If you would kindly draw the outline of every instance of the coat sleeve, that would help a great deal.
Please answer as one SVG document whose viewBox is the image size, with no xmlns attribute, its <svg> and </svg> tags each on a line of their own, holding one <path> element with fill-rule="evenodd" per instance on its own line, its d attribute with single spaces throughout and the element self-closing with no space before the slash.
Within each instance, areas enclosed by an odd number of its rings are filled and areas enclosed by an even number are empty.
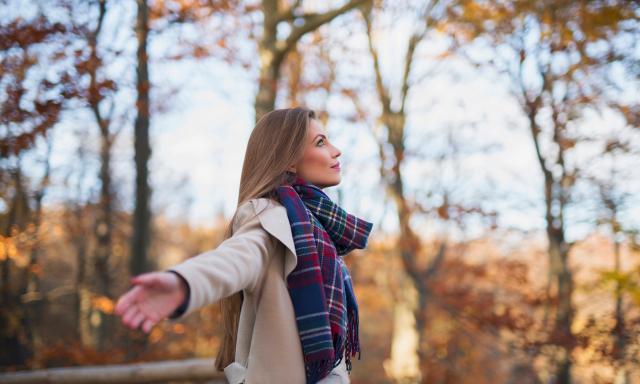
<svg viewBox="0 0 640 384">
<path fill-rule="evenodd" d="M 272 237 L 261 225 L 260 218 L 256 215 L 251 202 L 246 202 L 239 207 L 234 224 L 234 234 L 215 248 L 192 257 L 166 270 L 177 274 L 184 279 L 188 287 L 188 294 L 185 301 L 167 318 L 171 321 L 182 318 L 203 306 L 212 304 L 235 293 L 244 289 L 251 291 L 255 290 L 262 278 L 268 264 L 268 259 L 274 245 Z"/>
</svg>

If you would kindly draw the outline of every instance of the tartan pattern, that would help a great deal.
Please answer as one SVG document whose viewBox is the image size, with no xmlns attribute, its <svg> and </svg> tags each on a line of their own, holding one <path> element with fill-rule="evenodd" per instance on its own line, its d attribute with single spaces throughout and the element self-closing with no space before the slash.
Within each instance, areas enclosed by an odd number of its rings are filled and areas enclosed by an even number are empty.
<svg viewBox="0 0 640 384">
<path fill-rule="evenodd" d="M 351 357 L 357 352 L 360 359 L 360 349 L 358 337 L 358 308 L 349 272 L 342 257 L 352 250 L 365 248 L 373 224 L 348 213 L 332 201 L 321 189 L 298 176 L 291 185 L 286 184 L 279 186 L 276 190 L 278 198 L 287 211 L 297 255 L 297 265 L 287 277 L 287 283 L 294 309 L 305 361 L 307 382 L 314 383 L 326 376 L 345 356 L 347 369 L 351 371 Z"/>
</svg>

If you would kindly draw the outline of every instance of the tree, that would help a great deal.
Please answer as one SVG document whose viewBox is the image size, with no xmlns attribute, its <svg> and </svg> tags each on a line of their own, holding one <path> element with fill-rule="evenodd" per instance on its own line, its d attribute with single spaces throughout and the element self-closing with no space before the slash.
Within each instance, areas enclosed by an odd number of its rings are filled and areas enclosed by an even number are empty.
<svg viewBox="0 0 640 384">
<path fill-rule="evenodd" d="M 639 150 L 634 146 L 633 135 L 629 135 L 628 125 L 620 129 L 612 129 L 600 152 L 593 162 L 601 166 L 601 173 L 593 171 L 587 178 L 596 190 L 594 198 L 597 205 L 596 223 L 605 230 L 613 246 L 613 267 L 600 272 L 600 287 L 605 283 L 611 283 L 613 290 L 614 311 L 612 315 L 613 325 L 608 324 L 602 328 L 609 328 L 610 333 L 604 337 L 608 346 L 603 349 L 603 360 L 614 368 L 617 383 L 630 383 L 634 360 L 634 349 L 638 349 L 638 337 L 637 320 L 631 317 L 632 299 L 638 284 L 638 270 L 624 268 L 622 264 L 622 254 L 625 249 L 633 249 L 633 238 L 637 232 L 631 223 L 626 223 L 624 217 L 634 205 L 634 195 L 627 185 L 629 180 L 637 178 L 637 170 L 629 165 L 638 161 Z M 596 337 L 591 341 L 593 330 L 588 328 L 583 338 L 595 345 L 602 343 L 602 337 Z M 592 328 L 596 328 L 598 321 L 594 321 Z M 595 336 L 601 336 L 595 332 Z"/>
<path fill-rule="evenodd" d="M 548 339 L 549 346 L 555 346 L 552 360 L 554 383 L 570 383 L 571 354 L 577 343 L 571 329 L 575 309 L 572 302 L 574 287 L 573 276 L 568 264 L 568 258 L 572 243 L 566 239 L 566 212 L 571 202 L 576 183 L 583 175 L 580 165 L 573 160 L 572 155 L 582 143 L 592 140 L 579 129 L 586 110 L 606 107 L 620 101 L 605 81 L 603 74 L 630 52 L 624 48 L 621 52 L 599 48 L 619 38 L 623 43 L 629 37 L 637 34 L 637 6 L 633 2 L 565 1 L 479 1 L 467 0 L 450 9 L 450 24 L 443 26 L 463 45 L 473 40 L 487 43 L 481 46 L 491 59 L 485 61 L 469 56 L 473 61 L 492 65 L 507 76 L 513 97 L 517 100 L 528 123 L 528 128 L 544 183 L 543 188 L 545 228 L 548 245 L 548 302 L 555 312 Z"/>
<path fill-rule="evenodd" d="M 38 141 L 43 139 L 50 144 L 49 131 L 58 124 L 62 112 L 66 105 L 77 96 L 77 89 L 70 73 L 72 69 L 66 65 L 62 51 L 71 43 L 67 38 L 69 27 L 57 22 L 51 22 L 45 15 L 42 7 L 37 7 L 34 16 L 29 18 L 14 17 L 3 17 L 0 23 L 0 82 L 3 96 L 0 111 L 0 171 L 7 182 L 3 187 L 3 196 L 7 197 L 7 213 L 1 216 L 3 252 L 1 284 L 3 310 L 1 314 L 3 351 L 16 351 L 0 358 L 3 363 L 24 364 L 26 359 L 32 352 L 32 334 L 29 324 L 28 314 L 22 304 L 23 293 L 37 294 L 39 289 L 38 274 L 38 240 L 43 197 L 48 181 L 48 157 L 45 163 L 45 176 L 33 200 L 29 184 L 30 177 L 25 174 L 22 163 L 24 155 L 35 147 Z M 26 237 L 30 241 L 25 247 L 29 253 L 27 267 L 20 272 L 16 260 L 24 256 L 18 240 Z"/>
<path fill-rule="evenodd" d="M 262 34 L 258 39 L 258 52 L 260 63 L 258 85 L 258 90 L 255 101 L 255 118 L 256 122 L 264 114 L 274 109 L 278 88 L 278 83 L 280 76 L 281 66 L 288 54 L 295 50 L 296 45 L 304 35 L 315 30 L 339 16 L 357 7 L 370 2 L 370 0 L 350 0 L 340 7 L 323 12 L 305 12 L 302 1 L 296 1 L 286 7 L 281 0 L 262 0 L 261 7 L 264 20 L 262 26 Z M 289 32 L 284 38 L 280 38 L 278 31 L 286 28 Z"/>
<path fill-rule="evenodd" d="M 443 162 L 447 161 L 454 162 L 458 145 L 452 132 L 447 134 L 449 147 L 446 154 L 438 155 L 424 151 L 410 153 L 407 149 L 410 140 L 407 134 L 409 111 L 408 105 L 415 87 L 421 82 L 434 74 L 434 68 L 420 74 L 416 69 L 421 63 L 417 54 L 421 44 L 426 45 L 432 31 L 440 24 L 446 22 L 446 9 L 454 2 L 437 0 L 427 2 L 381 3 L 361 10 L 366 28 L 367 45 L 375 86 L 375 100 L 380 108 L 379 115 L 372 116 L 371 108 L 363 106 L 359 96 L 365 91 L 353 89 L 342 90 L 355 102 L 358 117 L 371 115 L 371 129 L 377 143 L 380 166 L 379 173 L 389 202 L 393 204 L 399 225 L 397 248 L 406 279 L 402 279 L 396 295 L 395 321 L 406 323 L 396 326 L 397 332 L 394 336 L 394 344 L 406 343 L 407 337 L 416 339 L 416 345 L 404 350 L 393 348 L 388 373 L 400 381 L 402 376 L 410 375 L 413 380 L 421 378 L 426 382 L 432 378 L 429 374 L 431 345 L 428 345 L 429 304 L 435 295 L 433 291 L 447 257 L 452 251 L 446 232 L 433 244 L 426 245 L 412 223 L 417 215 L 429 216 L 458 228 L 464 228 L 466 221 L 473 215 L 491 219 L 495 214 L 481 209 L 468 202 L 456 201 L 454 187 L 443 182 L 439 191 L 423 185 L 420 192 L 409 191 L 403 170 L 412 157 L 437 157 Z M 406 40 L 400 43 L 405 50 L 398 72 L 386 75 L 382 70 L 383 60 L 376 43 L 375 16 L 382 16 L 385 11 L 393 17 L 410 19 L 412 24 Z M 421 192 L 429 195 L 438 194 L 440 202 L 431 207 L 417 196 Z M 410 360 L 416 360 L 409 368 L 392 368 L 399 362 L 405 363 Z M 400 79 L 398 83 L 391 82 L 390 77 Z M 434 180 L 439 178 L 433 175 Z"/>
<path fill-rule="evenodd" d="M 379 55 L 373 37 L 372 6 L 362 12 L 366 26 L 368 46 L 372 63 L 378 100 L 382 110 L 378 119 L 386 133 L 386 139 L 377 139 L 381 164 L 380 173 L 387 195 L 395 205 L 399 222 L 398 248 L 404 271 L 408 276 L 417 295 L 417 303 L 412 304 L 406 295 L 397 295 L 397 321 L 406 316 L 403 312 L 409 311 L 415 319 L 415 330 L 418 342 L 413 353 L 417 354 L 418 368 L 425 365 L 425 348 L 421 348 L 423 338 L 421 330 L 425 330 L 428 290 L 428 282 L 438 271 L 446 255 L 447 245 L 444 241 L 439 245 L 427 268 L 418 267 L 417 255 L 421 247 L 419 238 L 409 223 L 414 210 L 408 200 L 402 168 L 405 158 L 405 146 L 406 106 L 411 86 L 411 79 L 417 46 L 422 42 L 431 26 L 434 8 L 438 6 L 439 1 L 429 1 L 418 14 L 417 28 L 410 35 L 402 69 L 399 97 L 396 103 L 397 107 L 392 106 L 392 92 L 384 82 Z M 399 331 L 408 331 L 407 326 L 402 326 Z M 384 148 L 388 146 L 392 147 L 391 153 Z M 384 166 L 389 160 L 392 166 Z M 412 374 L 421 377 L 419 371 Z M 399 292 L 409 292 L 402 288 Z M 402 351 L 405 356 L 410 351 Z M 399 358 L 392 353 L 392 358 Z M 397 333 L 398 338 L 403 337 Z"/>
<path fill-rule="evenodd" d="M 114 299 L 111 289 L 112 281 L 112 268 L 110 264 L 114 222 L 113 216 L 115 191 L 112 182 L 112 147 L 123 126 L 116 117 L 116 98 L 119 87 L 114 79 L 107 76 L 106 64 L 112 64 L 120 53 L 109 45 L 111 42 L 98 43 L 103 34 L 105 17 L 107 16 L 107 0 L 100 0 L 96 2 L 74 2 L 66 3 L 69 22 L 73 24 L 78 46 L 74 60 L 75 74 L 81 90 L 79 95 L 84 107 L 91 111 L 98 129 L 100 141 L 98 179 L 100 183 L 100 188 L 93 228 L 96 244 L 95 250 L 86 254 L 86 258 L 81 260 L 83 274 L 79 277 L 80 288 L 85 293 L 107 298 Z M 102 351 L 110 340 L 112 319 L 100 311 L 95 311 L 87 307 L 80 307 L 92 313 L 99 320 L 84 324 L 85 329 L 81 340 L 93 339 L 88 343 Z M 90 314 L 82 311 L 79 316 L 86 319 Z M 78 17 L 77 13 L 88 15 L 87 19 Z M 92 8 L 97 16 L 93 17 Z"/>
</svg>

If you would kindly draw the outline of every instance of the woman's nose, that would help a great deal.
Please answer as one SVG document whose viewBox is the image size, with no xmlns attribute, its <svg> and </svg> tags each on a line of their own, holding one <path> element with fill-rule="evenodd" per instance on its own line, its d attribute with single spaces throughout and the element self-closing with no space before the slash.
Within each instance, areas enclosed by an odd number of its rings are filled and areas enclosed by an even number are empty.
<svg viewBox="0 0 640 384">
<path fill-rule="evenodd" d="M 334 147 L 334 152 L 333 157 L 336 158 L 340 156 L 341 155 L 341 151 L 336 147 L 334 145 L 333 149 Z"/>
</svg>

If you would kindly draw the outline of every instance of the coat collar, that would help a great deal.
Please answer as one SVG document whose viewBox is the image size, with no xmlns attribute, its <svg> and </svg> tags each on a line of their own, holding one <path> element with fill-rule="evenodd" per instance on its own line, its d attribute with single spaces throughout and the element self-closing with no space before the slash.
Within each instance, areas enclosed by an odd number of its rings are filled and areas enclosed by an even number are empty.
<svg viewBox="0 0 640 384">
<path fill-rule="evenodd" d="M 284 269 L 285 277 L 294 269 L 297 263 L 297 259 L 295 247 L 291 231 L 290 223 L 286 209 L 282 204 L 274 200 L 266 198 L 256 198 L 251 200 L 255 210 L 258 214 L 261 223 L 264 229 L 275 237 L 287 247 Z"/>
</svg>

